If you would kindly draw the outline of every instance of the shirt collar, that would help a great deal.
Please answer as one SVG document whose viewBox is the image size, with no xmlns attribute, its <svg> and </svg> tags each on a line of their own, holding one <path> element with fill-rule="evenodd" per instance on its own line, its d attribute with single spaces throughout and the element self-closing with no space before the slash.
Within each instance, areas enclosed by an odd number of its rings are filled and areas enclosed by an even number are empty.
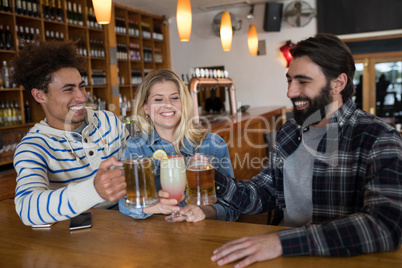
<svg viewBox="0 0 402 268">
<path fill-rule="evenodd" d="M 338 124 L 340 127 L 346 124 L 350 118 L 354 113 L 356 109 L 356 105 L 355 104 L 351 99 L 349 99 L 337 110 L 331 118 L 330 121 L 330 123 L 338 123 Z"/>
<path fill-rule="evenodd" d="M 152 135 L 148 136 L 147 142 L 147 146 L 150 147 L 156 142 L 162 139 L 160 137 L 158 134 L 155 129 L 154 129 L 151 134 Z"/>
<path fill-rule="evenodd" d="M 162 139 L 154 129 L 149 137 L 148 135 L 147 138 L 146 143 L 148 147 L 153 147 L 157 145 L 158 143 L 163 145 L 165 143 L 169 143 L 167 144 L 171 145 L 170 143 Z M 194 144 L 190 143 L 187 139 L 188 138 L 184 137 L 184 145 L 186 146 L 181 146 L 180 151 L 183 155 L 193 155 L 195 152 L 195 148 Z"/>
</svg>

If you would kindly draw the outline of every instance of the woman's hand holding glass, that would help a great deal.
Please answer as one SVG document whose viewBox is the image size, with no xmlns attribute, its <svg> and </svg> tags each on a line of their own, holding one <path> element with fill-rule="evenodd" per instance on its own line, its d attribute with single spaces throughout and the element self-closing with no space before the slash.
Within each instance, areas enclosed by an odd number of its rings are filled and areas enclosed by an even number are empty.
<svg viewBox="0 0 402 268">
<path fill-rule="evenodd" d="M 179 208 L 179 202 L 175 199 L 173 199 L 169 198 L 169 193 L 165 191 L 161 190 L 158 191 L 159 203 L 154 206 L 146 208 L 143 209 L 143 212 L 147 214 L 170 214 L 173 212 L 182 210 L 180 206 Z M 182 199 L 180 201 L 184 200 L 185 196 L 183 193 Z"/>
</svg>

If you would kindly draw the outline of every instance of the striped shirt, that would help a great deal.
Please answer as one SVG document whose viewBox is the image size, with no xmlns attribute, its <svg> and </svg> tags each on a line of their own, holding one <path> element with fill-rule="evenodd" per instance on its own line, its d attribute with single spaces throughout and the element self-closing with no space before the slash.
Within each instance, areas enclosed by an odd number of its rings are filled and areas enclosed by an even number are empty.
<svg viewBox="0 0 402 268">
<path fill-rule="evenodd" d="M 400 134 L 391 126 L 373 115 L 357 109 L 352 101 L 348 100 L 332 117 L 326 133 L 319 143 L 313 165 L 312 192 L 313 209 L 312 214 L 312 224 L 279 231 L 284 256 L 305 255 L 350 256 L 366 253 L 395 250 L 400 246 L 402 230 L 402 140 Z M 286 206 L 283 185 L 283 163 L 303 142 L 302 136 L 303 130 L 293 120 L 289 120 L 278 132 L 271 160 L 258 175 L 247 181 L 238 181 L 216 173 L 217 195 L 228 204 L 243 213 L 255 214 L 275 209 L 273 224 L 278 224 L 283 218 L 283 211 Z"/>
<path fill-rule="evenodd" d="M 122 146 L 128 137 L 123 136 L 123 126 L 119 119 L 112 113 L 108 111 L 95 111 L 87 108 L 85 119 L 88 125 L 83 129 L 81 134 L 73 132 L 52 128 L 45 121 L 35 124 L 19 144 L 14 155 L 14 164 L 17 174 L 17 184 L 15 194 L 15 200 L 16 211 L 25 225 L 31 225 L 49 223 L 65 220 L 75 216 L 93 207 L 107 208 L 116 207 L 117 202 L 109 202 L 100 197 L 94 187 L 94 178 L 101 162 L 114 155 L 119 160 L 122 154 Z"/>
</svg>

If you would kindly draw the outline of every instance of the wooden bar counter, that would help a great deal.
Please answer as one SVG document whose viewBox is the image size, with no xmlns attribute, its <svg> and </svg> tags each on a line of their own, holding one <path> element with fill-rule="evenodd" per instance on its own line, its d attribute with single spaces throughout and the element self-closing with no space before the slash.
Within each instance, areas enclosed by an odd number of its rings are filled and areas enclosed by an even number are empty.
<svg viewBox="0 0 402 268">
<path fill-rule="evenodd" d="M 13 201 L 9 199 L 0 202 L 0 224 L 1 228 L 0 243 L 0 267 L 187 267 L 191 268 L 204 267 L 219 267 L 210 258 L 214 249 L 231 240 L 247 235 L 252 235 L 277 230 L 282 227 L 232 222 L 211 221 L 207 220 L 196 223 L 170 223 L 165 221 L 163 216 L 153 216 L 144 220 L 135 220 L 116 211 L 97 209 L 92 209 L 92 228 L 73 231 L 69 231 L 69 221 L 58 222 L 48 229 L 36 229 L 23 225 L 15 211 Z M 351 268 L 359 267 L 378 268 L 400 267 L 402 260 L 402 249 L 392 252 L 370 254 L 347 258 L 314 257 L 310 256 L 290 257 L 280 257 L 273 260 L 253 264 L 249 267 L 269 267 L 298 268 L 302 267 Z M 223 267 L 233 267 L 232 263 Z"/>
<path fill-rule="evenodd" d="M 268 107 L 254 108 L 238 114 L 218 117 L 219 121 L 203 125 L 211 131 L 217 134 L 223 138 L 227 144 L 236 179 L 240 180 L 249 179 L 253 176 L 258 174 L 267 160 L 267 153 L 266 144 L 264 140 L 264 134 L 269 133 L 272 140 L 276 132 L 284 123 L 286 119 L 286 106 L 270 106 Z M 201 123 L 203 121 L 201 116 Z"/>
</svg>

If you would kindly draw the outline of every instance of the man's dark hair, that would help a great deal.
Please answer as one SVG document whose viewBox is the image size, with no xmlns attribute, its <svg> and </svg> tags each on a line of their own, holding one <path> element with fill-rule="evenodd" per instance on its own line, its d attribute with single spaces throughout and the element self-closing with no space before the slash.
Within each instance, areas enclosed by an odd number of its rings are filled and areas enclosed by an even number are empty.
<svg viewBox="0 0 402 268">
<path fill-rule="evenodd" d="M 22 50 L 14 59 L 11 63 L 11 66 L 14 67 L 11 76 L 12 81 L 19 86 L 22 85 L 26 90 L 30 92 L 32 88 L 37 88 L 43 90 L 46 94 L 48 91 L 48 86 L 53 77 L 53 73 L 63 68 L 71 67 L 76 69 L 82 73 L 84 70 L 83 66 L 84 58 L 78 55 L 77 52 L 75 43 L 71 41 L 60 42 L 56 41 L 51 41 L 47 42 L 39 40 L 35 40 L 35 42 L 26 43 Z"/>
<path fill-rule="evenodd" d="M 329 81 L 337 77 L 342 73 L 346 74 L 348 78 L 347 84 L 341 93 L 342 97 L 344 103 L 353 96 L 355 92 L 353 82 L 355 71 L 355 64 L 352 53 L 345 43 L 334 35 L 324 33 L 320 33 L 314 36 L 300 42 L 290 51 L 293 57 L 296 58 L 304 56 L 308 56 L 313 62 L 320 66 L 328 82 Z"/>
</svg>

